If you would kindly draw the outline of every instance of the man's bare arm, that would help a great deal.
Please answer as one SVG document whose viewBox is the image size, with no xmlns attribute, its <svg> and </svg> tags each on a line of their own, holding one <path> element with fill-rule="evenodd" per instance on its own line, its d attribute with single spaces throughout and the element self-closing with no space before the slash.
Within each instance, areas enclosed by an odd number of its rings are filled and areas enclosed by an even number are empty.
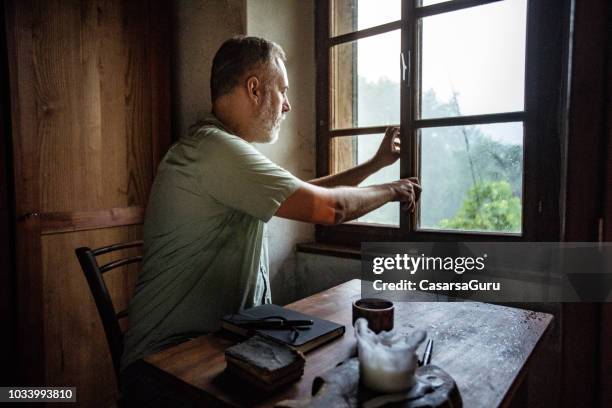
<svg viewBox="0 0 612 408">
<path fill-rule="evenodd" d="M 357 186 L 368 177 L 382 168 L 382 167 L 372 160 L 368 160 L 368 161 L 342 172 L 307 181 L 308 183 L 323 187 L 350 186 Z"/>
<path fill-rule="evenodd" d="M 386 131 L 380 146 L 374 156 L 369 160 L 359 165 L 352 168 L 336 174 L 326 176 L 308 181 L 312 184 L 324 187 L 349 186 L 357 186 L 370 175 L 387 166 L 395 162 L 399 157 L 400 152 L 399 131 L 399 127 L 389 127 Z"/>
<path fill-rule="evenodd" d="M 298 190 L 285 200 L 277 211 L 276 216 L 299 221 L 327 225 L 335 225 L 355 219 L 368 213 L 391 201 L 399 201 L 404 203 L 403 209 L 413 212 L 420 193 L 420 187 L 415 179 L 402 179 L 395 182 L 365 187 L 349 187 L 327 188 L 321 187 L 307 183 L 303 183 Z"/>
</svg>

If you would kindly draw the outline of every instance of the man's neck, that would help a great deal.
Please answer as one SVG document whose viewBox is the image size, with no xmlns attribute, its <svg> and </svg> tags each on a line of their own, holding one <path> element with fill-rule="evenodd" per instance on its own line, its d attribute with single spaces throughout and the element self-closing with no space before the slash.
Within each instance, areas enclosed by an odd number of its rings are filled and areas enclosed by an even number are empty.
<svg viewBox="0 0 612 408">
<path fill-rule="evenodd" d="M 214 102 L 212 112 L 227 129 L 229 131 L 233 134 L 240 137 L 246 141 L 251 142 L 248 136 L 250 132 L 245 124 L 249 122 L 246 119 L 245 111 L 242 107 L 232 104 L 230 99 L 217 102 Z"/>
</svg>

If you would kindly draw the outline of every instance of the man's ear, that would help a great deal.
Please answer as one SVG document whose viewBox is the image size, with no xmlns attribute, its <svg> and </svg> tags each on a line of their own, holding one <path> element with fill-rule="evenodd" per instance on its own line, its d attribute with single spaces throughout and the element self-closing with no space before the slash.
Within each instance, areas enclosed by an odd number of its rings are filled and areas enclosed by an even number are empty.
<svg viewBox="0 0 612 408">
<path fill-rule="evenodd" d="M 255 76 L 251 76 L 246 79 L 247 92 L 249 99 L 255 103 L 259 103 L 261 96 L 261 85 L 259 79 Z"/>
</svg>

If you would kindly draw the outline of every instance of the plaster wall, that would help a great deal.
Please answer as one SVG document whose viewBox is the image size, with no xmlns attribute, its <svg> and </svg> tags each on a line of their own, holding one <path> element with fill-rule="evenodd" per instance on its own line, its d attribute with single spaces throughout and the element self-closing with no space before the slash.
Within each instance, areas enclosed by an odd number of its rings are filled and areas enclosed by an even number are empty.
<svg viewBox="0 0 612 408">
<path fill-rule="evenodd" d="M 172 78 L 173 102 L 173 121 L 174 139 L 178 139 L 199 118 L 211 111 L 210 92 L 209 82 L 212 60 L 217 50 L 224 41 L 232 36 L 246 33 L 246 0 L 182 0 L 174 3 L 173 27 L 174 25 Z"/>
<path fill-rule="evenodd" d="M 283 47 L 287 56 L 286 64 L 289 80 L 289 97 L 292 108 L 282 126 L 281 133 L 278 141 L 271 145 L 257 145 L 258 149 L 270 159 L 301 179 L 306 180 L 315 178 L 315 61 L 314 38 L 314 0 L 257 0 L 247 2 L 247 34 L 266 38 L 276 42 Z M 296 262 L 295 243 L 314 241 L 314 225 L 285 220 L 275 217 L 268 223 L 268 234 L 270 254 L 270 276 L 274 303 L 283 304 L 303 296 L 304 290 L 299 282 L 304 281 L 296 275 Z M 316 273 L 311 279 L 318 280 Z"/>
</svg>

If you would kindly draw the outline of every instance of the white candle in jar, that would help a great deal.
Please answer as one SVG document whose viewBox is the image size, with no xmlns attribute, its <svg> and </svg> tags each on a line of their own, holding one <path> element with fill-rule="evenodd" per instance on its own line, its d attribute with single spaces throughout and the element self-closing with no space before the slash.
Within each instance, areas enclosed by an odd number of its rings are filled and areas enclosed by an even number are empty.
<svg viewBox="0 0 612 408">
<path fill-rule="evenodd" d="M 408 390 L 414 383 L 414 373 L 417 367 L 418 360 L 415 351 L 427 334 L 423 331 L 415 331 L 411 335 L 403 336 L 393 332 L 382 332 L 378 335 L 367 328 L 367 321 L 363 319 L 358 319 L 355 324 L 355 334 L 357 338 L 360 368 L 360 378 L 364 386 L 376 391 L 390 393 Z"/>
</svg>

